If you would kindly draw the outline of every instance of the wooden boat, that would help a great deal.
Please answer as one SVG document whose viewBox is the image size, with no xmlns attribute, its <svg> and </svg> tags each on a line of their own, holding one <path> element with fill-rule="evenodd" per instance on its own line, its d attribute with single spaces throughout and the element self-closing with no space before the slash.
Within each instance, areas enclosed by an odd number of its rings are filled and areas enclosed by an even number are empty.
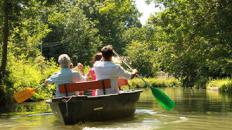
<svg viewBox="0 0 232 130">
<path fill-rule="evenodd" d="M 70 124 L 74 124 L 81 121 L 99 121 L 110 120 L 120 118 L 133 116 L 133 115 L 135 111 L 135 104 L 138 100 L 141 92 L 143 91 L 141 90 L 129 90 L 131 91 L 123 92 L 118 94 L 114 94 L 94 96 L 70 96 L 55 98 L 52 99 L 49 103 L 51 107 L 53 112 L 63 123 L 67 125 Z M 110 81 L 108 78 L 107 80 L 93 81 L 83 82 L 79 83 L 75 83 L 65 84 L 60 86 L 60 92 L 68 94 L 68 92 L 81 91 L 93 89 L 103 89 L 103 92 L 106 88 L 110 88 Z"/>
</svg>

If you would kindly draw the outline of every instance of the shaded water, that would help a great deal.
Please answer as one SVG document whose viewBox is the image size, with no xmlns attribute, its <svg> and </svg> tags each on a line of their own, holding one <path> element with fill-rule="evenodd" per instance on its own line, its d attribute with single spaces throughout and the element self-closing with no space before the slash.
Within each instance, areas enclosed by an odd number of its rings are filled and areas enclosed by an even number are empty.
<svg viewBox="0 0 232 130">
<path fill-rule="evenodd" d="M 164 91 L 173 99 L 174 99 L 177 105 L 175 109 L 169 112 L 166 111 L 159 106 L 152 96 L 149 90 L 142 93 L 142 94 L 136 108 L 135 116 L 130 118 L 111 121 L 103 122 L 91 122 L 81 123 L 71 126 L 66 126 L 60 123 L 55 116 L 51 113 L 51 109 L 45 102 L 35 103 L 28 103 L 20 105 L 16 108 L 18 112 L 7 114 L 2 114 L 0 117 L 0 130 L 76 130 L 80 129 L 89 130 L 109 130 L 126 130 L 130 129 L 147 130 L 204 130 L 208 129 L 211 130 L 231 130 L 232 128 L 231 121 L 232 123 L 232 97 L 225 96 L 213 91 L 197 90 L 193 89 L 173 88 L 166 88 Z"/>
</svg>

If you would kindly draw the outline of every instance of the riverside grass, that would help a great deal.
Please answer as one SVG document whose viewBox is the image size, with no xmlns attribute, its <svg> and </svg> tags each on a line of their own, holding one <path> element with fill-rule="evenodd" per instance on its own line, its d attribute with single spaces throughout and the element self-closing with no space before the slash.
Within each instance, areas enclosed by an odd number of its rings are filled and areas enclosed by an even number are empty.
<svg viewBox="0 0 232 130">
<path fill-rule="evenodd" d="M 206 88 L 210 90 L 215 89 L 219 90 L 221 92 L 228 93 L 232 94 L 232 79 L 230 78 L 225 78 L 223 79 L 214 79 L 208 82 L 206 86 Z"/>
<path fill-rule="evenodd" d="M 161 88 L 168 87 L 179 87 L 181 86 L 181 82 L 179 81 L 175 78 L 144 78 L 144 79 L 149 85 L 154 86 Z M 131 80 L 129 80 L 129 83 L 131 87 L 142 88 L 146 87 L 145 83 L 140 79 L 139 78 L 135 78 Z"/>
</svg>

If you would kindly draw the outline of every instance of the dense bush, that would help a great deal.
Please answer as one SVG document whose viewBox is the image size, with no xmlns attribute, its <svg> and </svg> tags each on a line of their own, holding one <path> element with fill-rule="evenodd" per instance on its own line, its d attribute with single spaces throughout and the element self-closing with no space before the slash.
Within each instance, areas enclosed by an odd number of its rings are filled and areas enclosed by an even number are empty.
<svg viewBox="0 0 232 130">
<path fill-rule="evenodd" d="M 230 78 L 226 78 L 224 79 L 218 79 L 212 80 L 207 83 L 207 89 L 211 89 L 213 88 L 217 89 L 221 92 L 231 93 L 232 95 L 232 79 Z"/>
<path fill-rule="evenodd" d="M 155 59 L 155 52 L 151 50 L 148 49 L 152 47 L 147 43 L 142 43 L 137 41 L 133 41 L 130 45 L 127 46 L 126 52 L 129 58 L 129 62 L 127 63 L 131 63 L 131 65 L 139 71 L 142 75 L 149 76 L 154 76 L 155 72 L 157 72 L 159 69 L 157 65 L 154 61 Z"/>
<path fill-rule="evenodd" d="M 218 89 L 222 92 L 223 92 L 227 93 L 232 94 L 232 80 L 231 80 L 226 84 L 222 85 L 221 89 Z"/>
<path fill-rule="evenodd" d="M 13 56 L 9 56 L 9 64 L 8 68 L 9 72 L 8 85 L 13 93 L 17 91 L 19 91 L 25 88 L 25 87 L 29 87 L 34 88 L 40 86 L 42 87 L 42 85 L 45 79 L 47 79 L 50 75 L 58 70 L 58 67 L 54 61 L 50 60 L 51 61 L 47 61 L 41 56 L 39 56 L 34 59 L 31 58 L 27 59 L 21 58 L 23 59 L 17 59 Z M 51 96 L 51 92 L 47 91 L 40 91 L 43 89 L 39 89 L 35 95 L 36 98 L 43 98 Z"/>
</svg>

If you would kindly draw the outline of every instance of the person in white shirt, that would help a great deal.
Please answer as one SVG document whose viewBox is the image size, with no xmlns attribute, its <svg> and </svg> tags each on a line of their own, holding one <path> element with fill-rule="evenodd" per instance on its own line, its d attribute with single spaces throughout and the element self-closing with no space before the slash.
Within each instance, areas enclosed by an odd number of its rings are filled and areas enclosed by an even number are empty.
<svg viewBox="0 0 232 130">
<path fill-rule="evenodd" d="M 71 61 L 69 56 L 66 54 L 61 54 L 58 59 L 59 65 L 60 63 L 61 70 L 59 72 L 55 73 L 46 80 L 45 81 L 45 85 L 47 85 L 49 83 L 54 83 L 56 86 L 56 97 L 66 96 L 66 95 L 59 92 L 59 85 L 67 83 L 77 82 L 81 81 L 85 79 L 81 74 L 75 71 L 70 68 Z M 74 95 L 74 93 L 68 93 L 68 95 Z"/>
<path fill-rule="evenodd" d="M 118 87 L 117 80 L 120 76 L 120 78 L 131 79 L 135 77 L 138 72 L 136 71 L 138 70 L 134 70 L 131 73 L 125 70 L 119 65 L 112 62 L 113 50 L 112 46 L 111 45 L 107 45 L 102 48 L 101 51 L 103 57 L 101 61 L 96 61 L 94 64 L 94 69 L 96 76 L 96 80 L 106 79 L 110 79 L 111 81 L 111 88 L 105 90 L 106 93 L 105 94 L 110 94 L 119 93 L 119 89 Z M 102 95 L 104 94 L 102 88 L 97 91 L 97 95 Z"/>
</svg>

